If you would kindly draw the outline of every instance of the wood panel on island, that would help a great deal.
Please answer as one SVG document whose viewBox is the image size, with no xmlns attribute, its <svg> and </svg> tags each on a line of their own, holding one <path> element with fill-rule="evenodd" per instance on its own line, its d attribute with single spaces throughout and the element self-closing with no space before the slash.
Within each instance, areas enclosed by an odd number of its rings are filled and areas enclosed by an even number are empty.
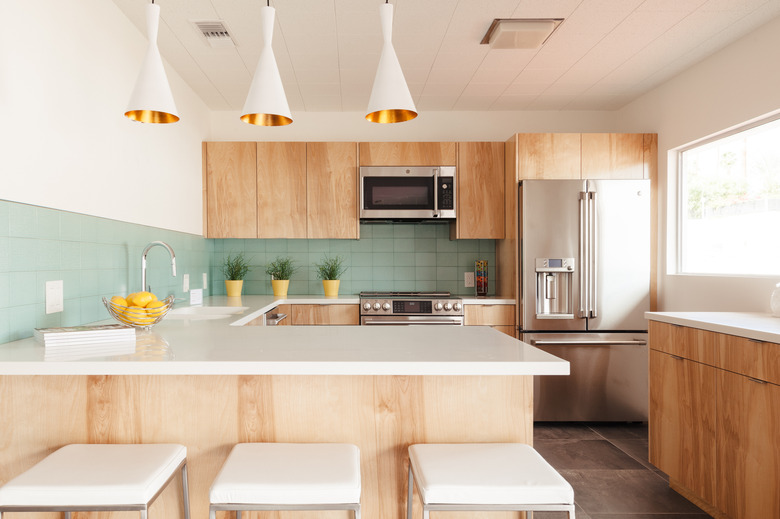
<svg viewBox="0 0 780 519">
<path fill-rule="evenodd" d="M 655 321 L 650 321 L 650 380 L 649 461 L 669 475 L 670 486 L 714 517 L 720 519 L 745 519 L 759 517 L 780 517 L 780 500 L 776 489 L 780 487 L 780 365 L 780 344 Z"/>
</svg>

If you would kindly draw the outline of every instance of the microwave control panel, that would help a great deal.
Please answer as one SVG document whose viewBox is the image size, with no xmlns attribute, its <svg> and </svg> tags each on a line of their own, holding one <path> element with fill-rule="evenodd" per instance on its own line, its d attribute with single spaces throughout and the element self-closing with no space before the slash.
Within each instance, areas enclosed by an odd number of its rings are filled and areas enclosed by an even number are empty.
<svg viewBox="0 0 780 519">
<path fill-rule="evenodd" d="M 454 210 L 454 177 L 439 177 L 438 179 L 437 193 L 438 203 L 438 210 Z"/>
</svg>

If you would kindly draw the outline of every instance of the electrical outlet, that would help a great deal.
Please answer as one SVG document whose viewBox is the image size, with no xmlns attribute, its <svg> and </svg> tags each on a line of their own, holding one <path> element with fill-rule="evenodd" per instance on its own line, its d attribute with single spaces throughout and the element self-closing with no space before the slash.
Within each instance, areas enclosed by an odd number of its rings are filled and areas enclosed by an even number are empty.
<svg viewBox="0 0 780 519">
<path fill-rule="evenodd" d="M 183 277 L 183 292 L 188 292 L 189 290 L 189 274 L 184 274 Z"/>
<path fill-rule="evenodd" d="M 47 281 L 45 284 L 45 310 L 46 314 L 61 312 L 64 310 L 63 293 L 63 283 L 62 279 L 57 281 Z"/>
<path fill-rule="evenodd" d="M 203 273 L 202 276 L 202 287 L 204 291 L 208 289 L 208 278 L 207 273 Z"/>
<path fill-rule="evenodd" d="M 464 275 L 464 286 L 468 288 L 469 287 L 474 287 L 475 285 L 475 276 L 474 272 L 465 272 Z"/>
</svg>

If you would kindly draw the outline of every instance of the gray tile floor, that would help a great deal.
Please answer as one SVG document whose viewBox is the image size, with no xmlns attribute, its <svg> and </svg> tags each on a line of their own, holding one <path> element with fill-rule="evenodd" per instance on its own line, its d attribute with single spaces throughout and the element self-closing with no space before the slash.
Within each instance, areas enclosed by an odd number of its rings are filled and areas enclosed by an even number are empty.
<svg viewBox="0 0 780 519">
<path fill-rule="evenodd" d="M 575 491 L 576 519 L 706 519 L 710 516 L 669 488 L 667 477 L 648 462 L 647 424 L 535 423 L 534 428 L 534 448 L 571 483 Z M 562 519 L 566 517 L 566 513 L 536 512 L 533 519 Z"/>
</svg>

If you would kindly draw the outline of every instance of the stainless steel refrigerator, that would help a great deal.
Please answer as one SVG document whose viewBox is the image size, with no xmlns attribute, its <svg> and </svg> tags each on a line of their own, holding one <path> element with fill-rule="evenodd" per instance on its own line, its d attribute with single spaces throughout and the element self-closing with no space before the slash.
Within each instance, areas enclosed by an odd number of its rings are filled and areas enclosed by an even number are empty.
<svg viewBox="0 0 780 519">
<path fill-rule="evenodd" d="M 534 412 L 536 421 L 646 421 L 648 416 L 647 327 L 643 313 L 649 309 L 650 265 L 650 185 L 648 180 L 523 180 L 519 188 L 519 223 L 521 318 L 521 339 L 570 362 L 570 376 L 535 377 Z"/>
</svg>

